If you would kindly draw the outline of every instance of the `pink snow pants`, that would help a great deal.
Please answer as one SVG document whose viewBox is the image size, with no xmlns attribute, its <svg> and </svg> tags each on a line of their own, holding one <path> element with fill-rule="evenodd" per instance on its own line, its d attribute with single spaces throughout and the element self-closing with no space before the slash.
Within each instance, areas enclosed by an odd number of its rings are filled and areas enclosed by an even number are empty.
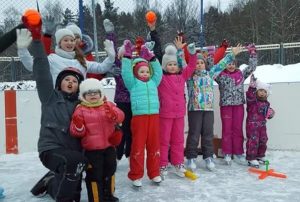
<svg viewBox="0 0 300 202">
<path fill-rule="evenodd" d="M 244 141 L 243 132 L 242 126 L 243 128 L 244 110 L 244 105 L 242 104 L 243 105 L 229 106 L 221 106 L 220 110 L 222 123 L 222 148 L 223 154 L 232 154 L 239 155 L 244 153 L 243 145 Z"/>
<path fill-rule="evenodd" d="M 167 166 L 169 161 L 168 158 L 169 148 L 170 150 L 170 161 L 172 165 L 176 165 L 181 164 L 184 162 L 184 117 L 178 118 L 166 118 L 160 117 L 160 166 Z"/>
</svg>

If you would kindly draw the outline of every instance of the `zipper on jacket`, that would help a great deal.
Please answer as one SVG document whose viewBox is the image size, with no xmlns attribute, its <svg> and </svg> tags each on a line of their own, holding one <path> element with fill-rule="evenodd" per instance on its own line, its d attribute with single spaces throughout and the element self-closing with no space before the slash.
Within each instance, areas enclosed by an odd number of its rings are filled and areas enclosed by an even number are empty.
<svg viewBox="0 0 300 202">
<path fill-rule="evenodd" d="M 150 99 L 149 96 L 150 98 L 149 93 L 148 82 L 146 82 L 147 91 L 148 103 L 148 114 L 150 114 Z"/>
</svg>

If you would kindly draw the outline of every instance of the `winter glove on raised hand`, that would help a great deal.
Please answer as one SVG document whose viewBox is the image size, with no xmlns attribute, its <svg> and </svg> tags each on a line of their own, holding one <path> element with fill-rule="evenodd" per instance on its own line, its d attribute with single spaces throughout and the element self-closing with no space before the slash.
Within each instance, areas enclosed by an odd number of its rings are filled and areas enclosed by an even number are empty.
<svg viewBox="0 0 300 202">
<path fill-rule="evenodd" d="M 148 41 L 150 42 L 146 42 L 145 45 L 150 51 L 152 51 L 155 45 L 155 42 L 153 41 Z"/>
<path fill-rule="evenodd" d="M 39 22 L 37 24 L 33 24 L 31 21 L 30 16 L 26 15 L 26 12 L 22 17 L 22 21 L 26 28 L 31 32 L 32 38 L 34 40 L 40 40 L 41 38 L 41 36 L 42 22 L 41 17 L 37 10 L 36 13 L 34 13 L 38 19 L 39 17 Z"/>
<path fill-rule="evenodd" d="M 72 120 L 74 124 L 77 131 L 82 131 L 84 126 L 84 119 L 80 116 L 74 116 Z"/>
<path fill-rule="evenodd" d="M 114 61 L 115 59 L 116 54 L 114 49 L 114 45 L 112 41 L 108 40 L 105 40 L 104 43 L 104 48 L 107 53 L 108 57 L 112 60 Z"/>
<path fill-rule="evenodd" d="M 56 19 L 52 16 L 49 15 L 47 16 L 43 19 L 43 29 L 44 34 L 51 36 L 53 35 L 56 30 L 57 23 L 56 25 L 55 20 Z"/>
<path fill-rule="evenodd" d="M 115 120 L 117 119 L 117 113 L 111 108 L 113 107 L 111 107 L 107 104 L 104 105 L 105 113 L 107 118 L 114 121 Z"/>
<path fill-rule="evenodd" d="M 120 126 L 116 126 L 115 129 L 115 130 L 111 136 L 109 138 L 109 142 L 114 146 L 118 146 L 121 142 L 123 134 L 120 128 L 118 127 Z"/>
<path fill-rule="evenodd" d="M 249 86 L 252 88 L 256 88 L 257 85 L 256 84 L 257 77 L 256 79 L 253 73 L 250 78 L 250 82 Z"/>
<path fill-rule="evenodd" d="M 275 114 L 275 111 L 271 108 L 269 108 L 267 112 L 266 118 L 269 119 L 273 118 Z"/>
<path fill-rule="evenodd" d="M 148 49 L 145 45 L 142 45 L 140 55 L 140 57 L 148 61 L 152 60 L 155 56 L 153 52 Z"/>
<path fill-rule="evenodd" d="M 132 58 L 132 51 L 134 48 L 134 46 L 132 44 L 130 40 L 125 40 L 124 43 L 124 56 L 130 58 Z"/>
<path fill-rule="evenodd" d="M 190 43 L 192 44 L 189 44 L 187 48 L 189 53 L 192 55 L 193 55 L 197 52 L 196 51 L 195 43 Z"/>
<path fill-rule="evenodd" d="M 251 59 L 252 58 L 256 58 L 257 56 L 257 54 L 255 44 L 252 43 L 252 44 L 247 45 L 246 48 L 248 51 Z"/>
<path fill-rule="evenodd" d="M 221 42 L 220 47 L 225 47 L 223 48 L 227 49 L 229 45 L 229 41 L 225 39 Z"/>
<path fill-rule="evenodd" d="M 106 33 L 110 33 L 114 31 L 114 26 L 112 22 L 108 19 L 104 19 L 103 24 L 104 28 Z"/>
<path fill-rule="evenodd" d="M 31 32 L 27 29 L 16 29 L 17 40 L 16 42 L 17 44 L 17 48 L 20 49 L 24 48 L 28 48 L 28 47 L 32 41 Z"/>
</svg>

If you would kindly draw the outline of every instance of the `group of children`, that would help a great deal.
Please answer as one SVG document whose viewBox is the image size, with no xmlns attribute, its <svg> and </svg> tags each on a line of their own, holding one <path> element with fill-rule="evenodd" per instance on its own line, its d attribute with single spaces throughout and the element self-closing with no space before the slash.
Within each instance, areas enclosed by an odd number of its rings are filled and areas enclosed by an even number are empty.
<svg viewBox="0 0 300 202">
<path fill-rule="evenodd" d="M 273 117 L 274 113 L 267 99 L 270 92 L 269 86 L 257 80 L 252 75 L 245 101 L 244 90 L 244 81 L 255 71 L 257 63 L 256 47 L 252 44 L 246 47 L 250 53 L 249 66 L 242 71 L 236 67 L 235 56 L 241 52 L 243 47 L 239 44 L 223 58 L 226 48 L 220 47 L 223 52 L 219 58 L 215 58 L 212 64 L 208 64 L 208 59 L 203 52 L 197 51 L 194 43 L 186 44 L 181 36 L 175 38 L 174 44 L 168 44 L 162 56 L 161 45 L 155 27 L 155 22 L 148 23 L 150 30 L 150 39 L 155 43 L 134 45 L 126 39 L 116 58 L 115 36 L 112 23 L 108 20 L 104 22 L 108 39 L 104 43 L 108 57 L 101 63 L 87 61 L 80 48 L 76 43 L 76 32 L 79 39 L 83 36 L 75 26 L 60 29 L 55 32 L 56 45 L 55 51 L 46 58 L 35 51 L 32 58 L 27 49 L 32 40 L 40 42 L 42 21 L 38 24 L 31 24 L 26 16 L 22 16 L 23 22 L 27 29 L 17 30 L 18 53 L 25 67 L 34 73 L 41 101 L 46 106 L 55 107 L 48 103 L 52 98 L 42 92 L 40 86 L 43 79 L 54 87 L 54 94 L 61 92 L 63 97 L 59 101 L 60 95 L 56 97 L 57 106 L 64 110 L 50 112 L 45 106 L 44 110 L 54 117 L 47 118 L 42 111 L 42 127 L 39 142 L 40 158 L 44 165 L 51 170 L 54 174 L 47 175 L 47 182 L 43 179 L 37 185 L 45 191 L 45 186 L 49 185 L 49 176 L 54 175 L 59 182 L 79 193 L 79 182 L 76 184 L 57 179 L 67 168 L 53 167 L 46 162 L 58 153 L 49 144 L 50 139 L 43 138 L 48 129 L 53 134 L 57 141 L 62 141 L 59 133 L 66 130 L 63 126 L 50 123 L 50 118 L 59 119 L 64 118 L 64 123 L 69 124 L 69 131 L 67 135 L 80 139 L 86 160 L 81 157 L 74 163 L 77 170 L 72 175 L 78 176 L 75 180 L 81 179 L 82 170 L 86 170 L 86 183 L 89 201 L 93 201 L 98 198 L 104 201 L 118 201 L 118 198 L 113 196 L 113 179 L 117 164 L 116 159 L 120 160 L 124 153 L 129 159 L 129 169 L 128 177 L 136 187 L 141 187 L 144 173 L 145 149 L 146 149 L 146 164 L 148 177 L 155 183 L 160 183 L 168 174 L 169 162 L 174 166 L 175 174 L 181 177 L 185 176 L 186 168 L 193 170 L 197 169 L 196 160 L 198 153 L 197 147 L 201 136 L 201 146 L 207 169 L 214 170 L 213 151 L 214 99 L 213 84 L 214 80 L 218 83 L 220 92 L 220 106 L 222 125 L 222 149 L 226 163 L 230 164 L 232 157 L 239 163 L 258 167 L 258 160 L 263 163 L 267 144 L 266 120 Z M 117 86 L 116 85 L 115 101 L 117 105 L 107 100 L 104 94 L 99 80 L 92 78 L 88 78 L 82 81 L 88 73 L 105 73 L 113 68 L 113 63 L 122 73 L 115 75 Z M 243 145 L 244 140 L 243 133 L 244 105 L 247 101 L 247 119 L 246 123 L 247 143 L 247 150 L 245 159 Z M 37 65 L 41 59 L 47 60 L 42 64 L 50 67 L 47 75 L 37 75 Z M 184 118 L 187 111 L 189 133 L 188 134 L 184 151 Z M 56 188 L 51 196 L 56 200 L 66 196 Z M 72 100 L 72 104 L 65 110 L 59 102 L 68 103 Z M 74 140 L 72 148 L 66 145 L 62 148 L 79 150 Z M 78 196 L 70 195 L 68 199 L 78 201 Z M 186 154 L 187 167 L 184 163 L 184 153 Z M 185 93 L 185 84 L 187 84 L 187 99 Z M 133 56 L 134 51 L 138 52 L 137 56 Z M 80 102 L 73 102 L 79 98 Z M 61 130 L 57 134 L 54 130 Z M 123 136 L 119 129 L 123 130 Z M 59 114 L 63 117 L 57 118 Z"/>
</svg>

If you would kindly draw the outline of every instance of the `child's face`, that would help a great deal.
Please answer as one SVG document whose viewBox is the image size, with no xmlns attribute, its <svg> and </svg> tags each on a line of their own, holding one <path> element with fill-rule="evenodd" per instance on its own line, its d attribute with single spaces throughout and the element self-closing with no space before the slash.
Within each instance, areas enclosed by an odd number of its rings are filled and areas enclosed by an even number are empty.
<svg viewBox="0 0 300 202">
<path fill-rule="evenodd" d="M 259 91 L 258 89 L 256 93 L 258 98 L 261 99 L 266 99 L 267 97 L 267 91 L 263 89 L 259 89 Z"/>
<path fill-rule="evenodd" d="M 76 44 L 75 39 L 71 36 L 65 36 L 61 39 L 60 44 L 61 49 L 62 49 L 67 52 L 75 51 L 74 50 Z"/>
<path fill-rule="evenodd" d="M 236 66 L 234 62 L 230 62 L 232 63 L 227 64 L 227 68 L 226 69 L 230 72 L 234 72 L 236 68 Z"/>
<path fill-rule="evenodd" d="M 100 101 L 101 97 L 101 93 L 98 91 L 89 91 L 86 93 L 84 93 L 84 98 L 87 102 L 91 103 L 95 103 L 99 101 Z"/>
<path fill-rule="evenodd" d="M 148 79 L 150 76 L 150 71 L 148 66 L 141 66 L 138 70 L 138 76 L 143 79 Z"/>
<path fill-rule="evenodd" d="M 62 81 L 61 82 L 61 91 L 63 91 L 67 93 L 75 93 L 79 90 L 78 89 L 79 84 L 77 78 L 71 75 L 67 75 L 69 76 L 64 77 Z"/>
<path fill-rule="evenodd" d="M 204 70 L 205 68 L 205 64 L 204 60 L 200 59 L 198 59 L 197 62 L 196 66 L 196 70 Z"/>
<path fill-rule="evenodd" d="M 175 73 L 179 72 L 179 68 L 177 64 L 178 63 L 173 61 L 168 63 L 167 63 L 166 67 L 166 71 L 169 73 Z"/>
</svg>

